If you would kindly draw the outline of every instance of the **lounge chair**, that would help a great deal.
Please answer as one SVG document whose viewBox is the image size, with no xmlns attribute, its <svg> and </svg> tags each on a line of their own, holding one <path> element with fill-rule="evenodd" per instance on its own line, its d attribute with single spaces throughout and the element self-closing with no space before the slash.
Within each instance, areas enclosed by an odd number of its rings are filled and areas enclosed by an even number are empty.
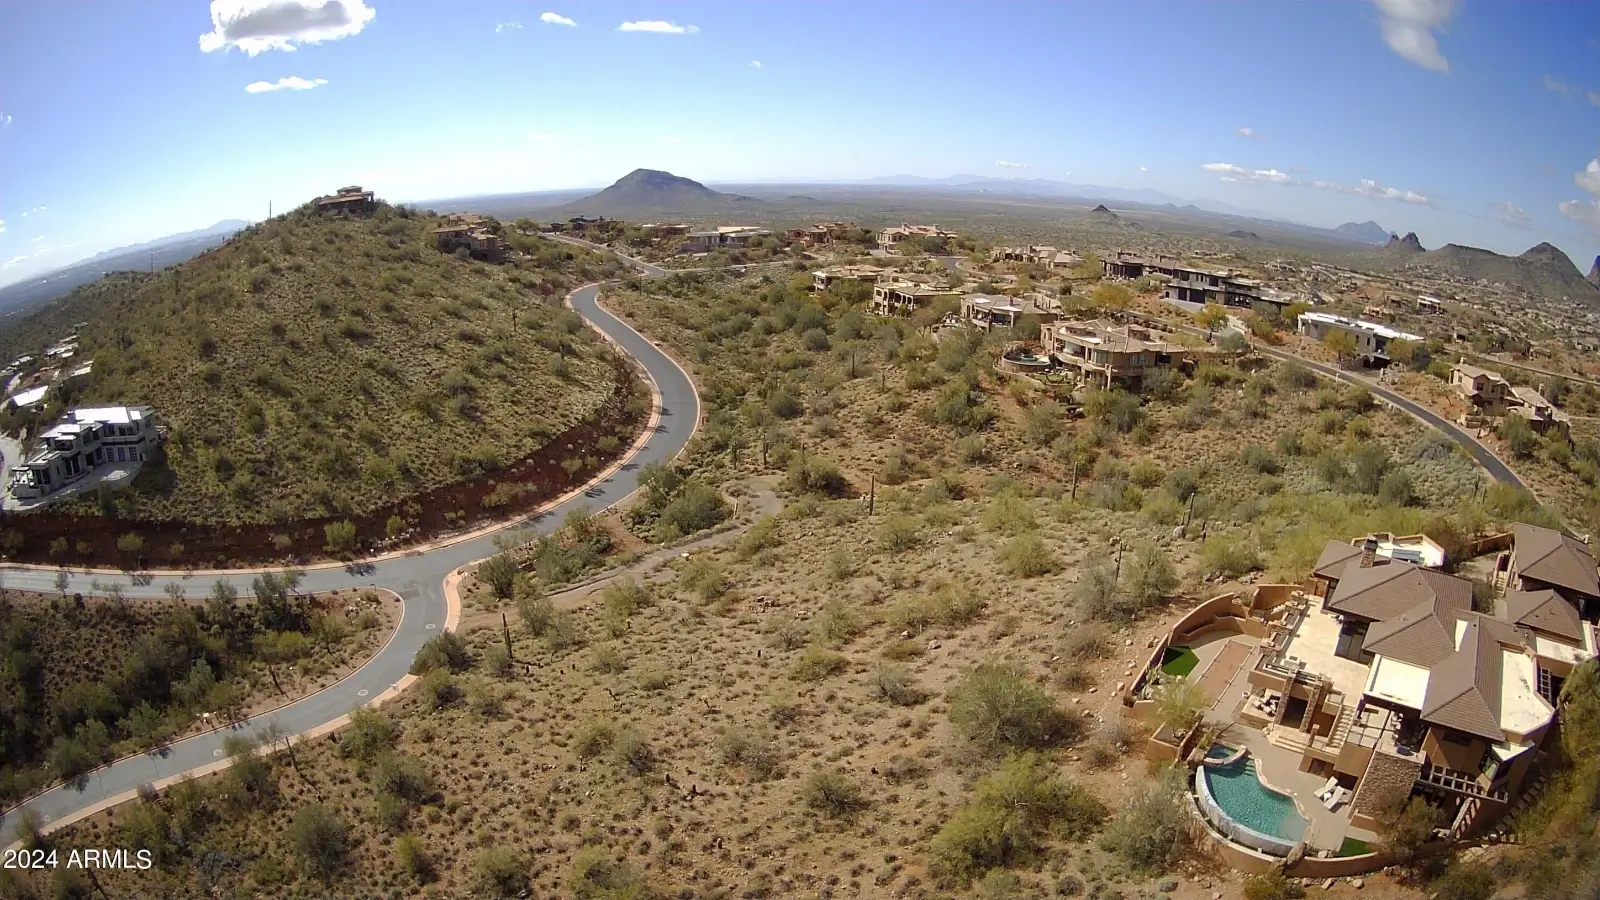
<svg viewBox="0 0 1600 900">
<path fill-rule="evenodd" d="M 1330 776 L 1325 783 L 1315 794 L 1320 801 L 1324 800 L 1339 786 L 1338 781 L 1336 776 Z"/>
<path fill-rule="evenodd" d="M 1339 787 L 1324 800 L 1324 805 L 1330 812 L 1335 811 L 1349 798 L 1350 794 L 1349 790 L 1341 787 Z"/>
</svg>

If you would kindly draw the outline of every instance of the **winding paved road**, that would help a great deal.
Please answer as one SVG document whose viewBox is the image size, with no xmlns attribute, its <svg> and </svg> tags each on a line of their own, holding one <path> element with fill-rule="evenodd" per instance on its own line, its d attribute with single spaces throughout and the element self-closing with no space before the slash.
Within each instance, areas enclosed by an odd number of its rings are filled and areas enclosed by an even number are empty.
<svg viewBox="0 0 1600 900">
<path fill-rule="evenodd" d="M 641 364 L 655 382 L 662 401 L 656 433 L 611 476 L 590 485 L 587 491 L 544 512 L 469 539 L 417 553 L 374 560 L 363 573 L 344 567 L 307 568 L 300 589 L 310 592 L 373 586 L 391 589 L 405 600 L 402 618 L 392 639 L 367 664 L 340 682 L 306 698 L 240 724 L 173 743 L 162 752 L 130 757 L 99 769 L 74 784 L 55 787 L 19 806 L 39 812 L 46 823 L 58 826 L 82 816 L 102 802 L 136 790 L 139 786 L 177 777 L 220 761 L 223 739 L 230 734 L 249 735 L 265 729 L 281 735 L 297 735 L 333 722 L 400 683 L 423 643 L 438 632 L 447 618 L 443 581 L 455 569 L 497 553 L 494 536 L 513 529 L 554 530 L 569 511 L 580 506 L 596 509 L 610 506 L 634 492 L 642 465 L 675 457 L 692 436 L 700 413 L 698 397 L 688 375 L 658 348 L 597 304 L 598 284 L 575 290 L 568 301 L 588 322 Z M 168 582 L 177 582 L 190 594 L 208 591 L 213 579 L 160 576 L 147 583 L 137 583 L 127 575 L 94 575 L 102 583 L 120 583 L 129 597 L 164 597 Z M 55 592 L 56 569 L 0 568 L 7 588 Z M 221 575 L 247 596 L 254 572 Z M 17 809 L 0 817 L 0 832 L 8 835 Z M 88 576 L 76 575 L 74 588 L 86 589 Z M 664 271 L 638 263 L 649 277 Z"/>
</svg>

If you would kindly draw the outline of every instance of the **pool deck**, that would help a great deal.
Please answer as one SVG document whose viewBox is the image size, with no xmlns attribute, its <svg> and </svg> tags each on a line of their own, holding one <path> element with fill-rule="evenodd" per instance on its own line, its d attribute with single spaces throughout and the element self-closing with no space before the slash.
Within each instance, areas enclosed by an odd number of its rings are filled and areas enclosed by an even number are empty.
<svg viewBox="0 0 1600 900">
<path fill-rule="evenodd" d="M 1308 820 L 1307 844 L 1311 851 L 1324 850 L 1337 852 L 1346 837 L 1353 837 L 1374 845 L 1380 841 L 1372 832 L 1350 826 L 1350 804 L 1348 800 L 1335 812 L 1330 812 L 1316 797 L 1316 792 L 1326 781 L 1326 776 L 1318 776 L 1299 770 L 1300 755 L 1273 745 L 1259 729 L 1234 722 L 1221 736 L 1221 741 L 1229 745 L 1247 747 L 1255 760 L 1258 775 L 1266 786 L 1292 797 L 1301 815 Z"/>
</svg>

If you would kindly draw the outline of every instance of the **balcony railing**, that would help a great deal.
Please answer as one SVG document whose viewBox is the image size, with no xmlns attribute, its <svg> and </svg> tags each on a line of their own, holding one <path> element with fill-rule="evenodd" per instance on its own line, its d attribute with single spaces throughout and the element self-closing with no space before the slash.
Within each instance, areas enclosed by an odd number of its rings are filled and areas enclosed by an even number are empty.
<svg viewBox="0 0 1600 900">
<path fill-rule="evenodd" d="M 1508 793 L 1502 789 L 1484 788 L 1479 782 L 1477 777 L 1471 773 L 1435 765 L 1430 762 L 1425 762 L 1418 778 L 1418 782 L 1465 795 L 1498 802 L 1507 802 Z"/>
</svg>

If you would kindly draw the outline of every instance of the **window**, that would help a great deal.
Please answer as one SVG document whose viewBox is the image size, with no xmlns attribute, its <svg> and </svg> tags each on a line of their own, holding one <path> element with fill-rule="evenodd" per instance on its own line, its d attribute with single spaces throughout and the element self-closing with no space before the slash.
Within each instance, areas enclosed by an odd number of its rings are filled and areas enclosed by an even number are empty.
<svg viewBox="0 0 1600 900">
<path fill-rule="evenodd" d="M 1472 742 L 1472 737 L 1463 733 L 1449 729 L 1441 729 L 1439 735 L 1441 741 L 1459 746 L 1470 746 Z"/>
</svg>

